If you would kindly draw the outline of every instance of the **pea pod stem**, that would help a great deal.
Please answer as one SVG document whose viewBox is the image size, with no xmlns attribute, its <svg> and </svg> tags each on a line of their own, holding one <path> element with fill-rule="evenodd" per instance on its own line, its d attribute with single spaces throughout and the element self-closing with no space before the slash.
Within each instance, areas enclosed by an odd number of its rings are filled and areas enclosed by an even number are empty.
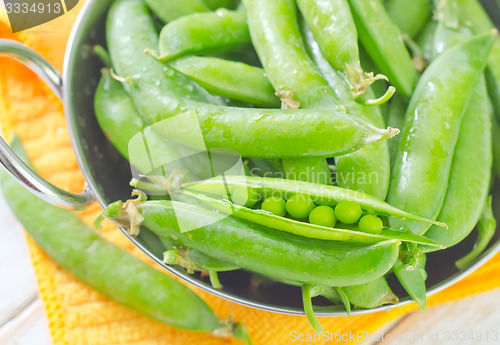
<svg viewBox="0 0 500 345">
<path fill-rule="evenodd" d="M 358 203 L 364 212 L 374 212 L 381 215 L 394 217 L 398 217 L 407 221 L 412 220 L 440 226 L 446 228 L 446 224 L 433 220 L 428 219 L 400 210 L 381 200 L 368 194 L 362 192 L 350 190 L 334 186 L 321 185 L 302 181 L 291 181 L 287 180 L 263 177 L 225 176 L 224 178 L 218 177 L 202 181 L 185 183 L 178 186 L 181 190 L 186 190 L 194 192 L 207 193 L 220 196 L 227 186 L 231 190 L 240 187 L 252 189 L 264 195 L 268 196 L 278 192 L 280 196 L 287 198 L 295 194 L 302 194 L 310 197 L 319 204 L 324 204 L 335 205 L 338 201 L 345 200 L 352 201 Z"/>
<path fill-rule="evenodd" d="M 348 316 L 350 316 L 351 310 L 351 305 L 350 301 L 348 297 L 344 291 L 343 288 L 339 287 L 335 287 L 335 289 L 339 295 L 343 303 L 346 310 Z"/>
<path fill-rule="evenodd" d="M 314 287 L 310 285 L 306 284 L 302 286 L 302 296 L 304 311 L 309 322 L 314 331 L 318 334 L 322 332 L 323 328 L 315 316 L 312 302 L 312 298 L 311 291 Z"/>
<path fill-rule="evenodd" d="M 209 278 L 212 285 L 215 289 L 221 290 L 223 287 L 219 280 L 218 273 L 215 271 L 209 271 Z"/>
</svg>

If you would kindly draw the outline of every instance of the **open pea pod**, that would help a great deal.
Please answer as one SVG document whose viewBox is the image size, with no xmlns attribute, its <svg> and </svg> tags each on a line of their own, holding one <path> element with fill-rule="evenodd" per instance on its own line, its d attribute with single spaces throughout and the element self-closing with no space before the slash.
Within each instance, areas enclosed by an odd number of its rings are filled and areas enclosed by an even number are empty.
<svg viewBox="0 0 500 345">
<path fill-rule="evenodd" d="M 190 197 L 224 214 L 231 215 L 237 218 L 268 227 L 300 236 L 322 240 L 349 241 L 361 243 L 374 243 L 389 240 L 398 240 L 404 242 L 411 242 L 444 248 L 444 247 L 434 241 L 418 235 L 387 229 L 383 229 L 381 234 L 374 234 L 354 230 L 326 227 L 295 220 L 275 215 L 260 209 L 254 209 L 235 204 L 227 200 L 218 200 L 199 193 L 194 193 L 184 189 L 181 195 Z"/>
<path fill-rule="evenodd" d="M 227 190 L 233 190 L 239 188 L 246 188 L 250 191 L 259 194 L 264 197 L 278 194 L 284 198 L 288 198 L 296 194 L 308 195 L 316 204 L 325 205 L 334 205 L 343 200 L 351 201 L 358 203 L 363 211 L 380 215 L 400 218 L 402 219 L 420 221 L 426 223 L 436 225 L 447 228 L 446 224 L 425 218 L 400 210 L 377 198 L 365 193 L 333 186 L 317 184 L 308 182 L 264 177 L 237 176 L 223 176 L 201 181 L 185 183 L 175 187 L 183 191 L 188 191 L 201 193 L 218 196 L 225 195 Z"/>
</svg>

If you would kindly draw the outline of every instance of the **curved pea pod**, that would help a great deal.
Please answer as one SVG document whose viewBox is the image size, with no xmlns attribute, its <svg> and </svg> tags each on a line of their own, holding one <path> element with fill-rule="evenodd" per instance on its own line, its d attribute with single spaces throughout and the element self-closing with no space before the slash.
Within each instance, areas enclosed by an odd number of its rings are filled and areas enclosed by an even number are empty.
<svg viewBox="0 0 500 345">
<path fill-rule="evenodd" d="M 457 260 L 455 264 L 457 268 L 462 269 L 466 267 L 472 262 L 484 251 L 496 232 L 496 228 L 497 224 L 492 208 L 492 198 L 493 197 L 489 196 L 486 201 L 483 207 L 477 226 L 478 237 L 475 245 L 473 249 L 465 256 L 461 259 Z"/>
<path fill-rule="evenodd" d="M 421 30 L 431 16 L 432 10 L 432 0 L 388 0 L 385 5 L 388 14 L 391 20 L 397 25 L 401 32 L 407 34 L 411 37 L 415 37 Z"/>
<path fill-rule="evenodd" d="M 334 186 L 330 186 L 306 182 L 264 177 L 256 177 L 234 176 L 226 175 L 202 181 L 192 182 L 181 184 L 175 187 L 179 189 L 203 194 L 220 196 L 226 194 L 226 190 L 232 191 L 236 189 L 246 188 L 264 197 L 268 197 L 272 195 L 279 195 L 287 199 L 296 194 L 308 196 L 316 203 L 322 205 L 335 205 L 340 201 L 345 200 L 354 202 L 360 205 L 361 209 L 366 212 L 385 216 L 401 218 L 401 221 L 409 221 L 411 220 L 446 227 L 445 224 L 400 210 L 377 198 L 365 193 L 346 189 Z"/>
<path fill-rule="evenodd" d="M 440 222 L 444 222 L 449 226 L 447 231 L 431 226 L 424 235 L 448 247 L 452 246 L 462 241 L 474 228 L 481 213 L 489 188 L 492 163 L 492 154 L 491 117 L 493 112 L 483 77 L 480 82 L 475 89 L 465 112 L 452 161 L 451 170 L 448 186 L 442 208 L 437 218 Z"/>
<path fill-rule="evenodd" d="M 497 35 L 496 33 L 487 33 L 473 38 L 448 50 L 431 63 L 423 75 L 411 100 L 406 114 L 404 130 L 393 167 L 393 174 L 388 196 L 388 203 L 409 212 L 431 219 L 436 219 L 441 209 L 447 189 L 455 147 L 467 101 L 485 66 L 489 53 Z M 392 228 L 409 230 L 422 235 L 429 228 L 425 223 L 403 222 L 390 218 L 390 224 Z"/>
<path fill-rule="evenodd" d="M 476 0 L 457 0 L 457 7 L 459 11 L 460 21 L 463 25 L 470 27 L 475 34 L 478 34 L 495 29 L 495 26 L 480 2 Z M 496 116 L 500 119 L 500 42 L 496 41 L 493 47 L 488 61 L 488 65 L 486 69 L 486 76 L 488 87 L 488 91 L 493 102 Z"/>
<path fill-rule="evenodd" d="M 193 13 L 196 12 L 207 12 L 211 10 L 203 0 L 190 0 L 176 1 L 154 0 L 144 0 L 145 2 L 158 17 L 164 22 L 168 22 Z"/>
<path fill-rule="evenodd" d="M 409 53 L 402 39 L 401 33 L 399 29 L 390 19 L 382 4 L 379 0 L 349 0 L 351 11 L 358 31 L 359 39 L 371 57 L 382 73 L 388 77 L 390 83 L 405 97 L 410 97 L 417 82 L 418 77 L 418 73 L 413 63 Z"/>
<path fill-rule="evenodd" d="M 189 202 L 186 198 L 191 198 L 223 214 L 256 224 L 296 235 L 319 240 L 340 241 L 359 243 L 375 243 L 390 240 L 398 240 L 404 242 L 411 242 L 428 245 L 433 247 L 444 248 L 439 244 L 422 236 L 387 229 L 383 229 L 381 234 L 372 234 L 355 230 L 327 227 L 308 223 L 284 217 L 277 216 L 265 211 L 246 207 L 232 203 L 228 200 L 220 200 L 208 197 L 202 194 L 191 192 L 187 190 L 180 190 L 180 196 L 172 195 L 172 198 L 182 197 L 181 200 Z"/>
<path fill-rule="evenodd" d="M 194 81 L 211 93 L 239 101 L 263 107 L 279 108 L 281 103 L 267 77 L 263 69 L 242 63 L 211 57 L 205 57 L 189 56 L 172 61 L 167 65 L 173 69 Z"/>
<path fill-rule="evenodd" d="M 157 93 L 172 97 L 181 97 L 204 102 L 223 104 L 222 100 L 214 96 L 209 95 L 204 89 L 160 63 L 150 56 L 143 53 L 147 50 L 158 49 L 158 35 L 154 23 L 146 6 L 142 0 L 117 0 L 111 5 L 106 22 L 106 40 L 114 71 L 120 80 L 124 82 L 124 86 L 131 95 L 139 113 L 147 120 L 147 113 L 158 103 L 155 99 Z M 156 89 L 155 93 L 149 92 L 150 87 Z M 159 104 L 157 110 L 164 109 Z"/>
<path fill-rule="evenodd" d="M 164 62 L 169 61 L 184 55 L 199 54 L 227 49 L 243 44 L 250 43 L 250 37 L 246 20 L 246 13 L 238 11 L 232 11 L 224 9 L 219 9 L 215 12 L 205 13 L 196 13 L 178 19 L 167 24 L 162 30 L 160 34 L 159 43 L 160 55 L 159 59 Z"/>
<path fill-rule="evenodd" d="M 385 199 L 388 190 L 390 177 L 390 166 L 388 146 L 387 140 L 367 145 L 361 149 L 349 155 L 337 157 L 335 160 L 336 166 L 336 181 L 338 186 L 367 193 L 372 195 L 381 199 Z M 304 36 L 310 53 L 321 72 L 340 100 L 346 107 L 350 115 L 368 122 L 377 126 L 385 126 L 384 120 L 379 106 L 367 106 L 355 101 L 352 92 L 343 79 L 330 65 L 322 55 L 318 45 L 309 29 L 304 27 Z M 361 98 L 373 98 L 372 92 L 369 88 Z"/>
<path fill-rule="evenodd" d="M 100 236 L 72 212 L 46 203 L 28 191 L 6 172 L 2 170 L 1 179 L 2 191 L 11 209 L 30 235 L 45 252 L 60 265 L 85 283 L 118 302 L 144 315 L 172 326 L 184 329 L 230 335 L 242 331 L 241 325 L 233 325 L 219 319 L 209 307 L 193 292 L 182 284 L 138 259 Z M 26 157 L 19 140 L 16 136 L 10 145 L 21 158 Z"/>
<path fill-rule="evenodd" d="M 157 201 L 138 202 L 136 206 L 143 219 L 142 224 L 159 236 L 171 238 L 185 246 L 219 259 L 236 266 L 281 280 L 324 285 L 345 286 L 361 284 L 375 279 L 386 273 L 392 266 L 397 258 L 400 241 L 393 240 L 386 241 L 371 245 L 353 245 L 340 242 L 326 243 L 311 239 L 307 239 L 289 234 L 275 231 L 265 227 L 235 219 L 231 217 L 222 218 L 215 213 L 194 205 L 163 200 Z M 116 202 L 108 207 L 104 214 L 110 220 L 125 225 L 129 219 L 120 202 Z M 180 230 L 178 223 L 182 219 L 183 226 L 190 225 L 193 230 L 186 232 Z"/>
</svg>

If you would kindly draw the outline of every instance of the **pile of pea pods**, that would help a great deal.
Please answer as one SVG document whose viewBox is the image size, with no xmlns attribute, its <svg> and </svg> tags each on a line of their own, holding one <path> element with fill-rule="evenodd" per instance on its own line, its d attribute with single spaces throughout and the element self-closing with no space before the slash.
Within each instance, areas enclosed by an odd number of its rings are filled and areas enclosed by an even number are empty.
<svg viewBox="0 0 500 345">
<path fill-rule="evenodd" d="M 322 331 L 314 315 L 312 297 L 321 296 L 346 308 L 370 308 L 399 302 L 385 278 L 392 273 L 423 310 L 426 305 L 426 253 L 455 246 L 477 228 L 478 233 L 476 247 L 455 264 L 463 269 L 484 251 L 496 231 L 490 193 L 494 156 L 500 153 L 493 134 L 500 131 L 500 43 L 492 22 L 479 0 L 202 0 L 180 1 L 144 0 L 115 0 L 109 10 L 106 29 L 107 48 L 94 48 L 106 66 L 95 96 L 95 112 L 101 128 L 118 151 L 127 159 L 132 156 L 131 138 L 162 121 L 187 113 L 196 119 L 207 150 L 231 149 L 244 159 L 242 173 L 202 174 L 199 160 L 184 160 L 183 165 L 142 172 L 141 178 L 130 181 L 137 198 L 110 204 L 103 215 L 135 236 L 143 226 L 157 234 L 165 248 L 164 263 L 177 266 L 188 274 L 198 271 L 207 272 L 214 287 L 223 288 L 216 272 L 244 269 L 262 278 L 302 287 L 304 310 L 315 331 Z M 199 142 L 194 132 L 174 126 L 157 126 L 150 139 L 164 152 L 178 152 Z"/>
</svg>

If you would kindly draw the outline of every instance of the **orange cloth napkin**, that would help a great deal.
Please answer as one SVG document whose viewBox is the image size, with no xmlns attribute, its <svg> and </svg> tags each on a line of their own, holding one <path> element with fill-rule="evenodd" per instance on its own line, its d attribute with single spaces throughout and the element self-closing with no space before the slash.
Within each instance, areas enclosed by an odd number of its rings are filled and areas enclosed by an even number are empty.
<svg viewBox="0 0 500 345">
<path fill-rule="evenodd" d="M 49 258 L 31 238 L 27 236 L 31 256 L 37 277 L 40 293 L 44 303 L 54 345 L 103 345 L 118 344 L 141 345 L 172 344 L 241 344 L 239 340 L 216 338 L 210 335 L 179 330 L 142 316 L 120 305 L 85 285 Z M 47 87 L 30 71 L 20 64 L 6 58 L 0 58 L 0 120 L 4 133 L 8 137 L 13 130 L 20 136 L 32 161 L 42 176 L 62 188 L 75 192 L 81 191 L 84 183 L 73 152 L 65 122 L 61 103 Z M 226 318 L 229 314 L 246 325 L 255 344 L 286 344 L 291 342 L 291 332 L 298 334 L 314 334 L 305 317 L 283 315 L 257 310 L 226 301 L 197 289 L 193 288 L 222 318 Z M 65 15 L 47 24 L 13 35 L 5 15 L 0 7 L 0 37 L 21 41 L 39 52 L 61 70 L 66 43 L 73 23 L 81 6 Z M 430 298 L 428 302 L 430 306 L 473 294 L 500 286 L 500 256 L 498 255 L 479 270 L 452 287 Z M 361 331 L 373 333 L 387 322 L 416 308 L 415 303 L 411 305 L 369 315 L 319 319 L 326 331 L 342 336 Z M 104 237 L 145 260 L 149 260 L 117 229 L 108 224 L 102 232 Z M 97 204 L 78 214 L 90 224 L 101 211 Z M 356 343 L 350 337 L 344 344 Z M 318 341 L 317 343 L 332 343 L 332 341 Z"/>
</svg>

